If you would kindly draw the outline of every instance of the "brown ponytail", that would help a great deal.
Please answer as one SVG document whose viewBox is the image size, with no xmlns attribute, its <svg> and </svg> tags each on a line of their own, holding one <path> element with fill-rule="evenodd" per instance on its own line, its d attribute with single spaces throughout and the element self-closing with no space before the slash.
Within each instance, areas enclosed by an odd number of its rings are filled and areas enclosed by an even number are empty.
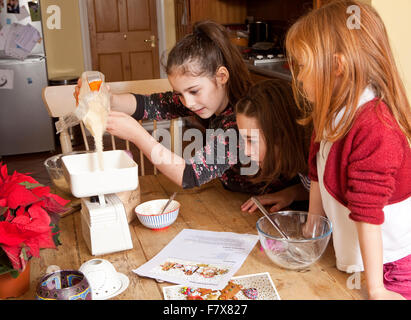
<svg viewBox="0 0 411 320">
<path fill-rule="evenodd" d="M 251 85 L 250 75 L 248 70 L 239 51 L 231 42 L 224 26 L 212 21 L 202 21 L 195 24 L 193 29 L 193 33 L 187 35 L 175 45 L 169 54 L 166 69 L 167 74 L 171 74 L 176 71 L 184 74 L 189 73 L 194 76 L 203 76 L 214 77 L 218 68 L 222 66 L 226 67 L 229 72 L 229 80 L 227 86 L 228 97 L 231 103 L 236 103 L 248 90 Z"/>
</svg>

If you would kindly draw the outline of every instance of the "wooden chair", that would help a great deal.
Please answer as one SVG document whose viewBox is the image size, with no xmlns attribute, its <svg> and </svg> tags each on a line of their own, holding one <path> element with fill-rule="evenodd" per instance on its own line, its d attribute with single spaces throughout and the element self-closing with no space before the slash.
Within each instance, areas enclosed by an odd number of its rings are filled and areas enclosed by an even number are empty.
<svg viewBox="0 0 411 320">
<path fill-rule="evenodd" d="M 64 85 L 60 86 L 50 86 L 43 88 L 42 94 L 43 100 L 50 116 L 56 118 L 62 117 L 74 111 L 76 107 L 75 99 L 73 95 L 74 91 L 75 85 Z M 116 94 L 123 93 L 151 94 L 152 93 L 170 91 L 171 87 L 167 79 L 154 79 L 150 80 L 143 80 L 129 81 L 113 82 L 107 83 L 110 87 L 112 93 Z M 182 140 L 179 133 L 179 129 L 176 125 L 176 119 L 170 120 L 171 144 L 171 150 L 180 150 L 179 145 Z M 63 154 L 73 151 L 68 131 L 60 132 L 60 140 Z M 140 175 L 145 176 L 144 161 L 144 155 L 140 149 Z M 80 123 L 81 130 L 86 150 L 90 149 L 87 141 L 87 137 L 83 123 Z M 114 136 L 111 136 L 112 147 L 115 151 L 116 147 Z M 153 130 L 157 130 L 157 121 L 153 120 Z M 130 151 L 129 141 L 126 141 L 126 149 Z M 154 165 L 154 174 L 157 174 L 157 170 Z"/>
</svg>

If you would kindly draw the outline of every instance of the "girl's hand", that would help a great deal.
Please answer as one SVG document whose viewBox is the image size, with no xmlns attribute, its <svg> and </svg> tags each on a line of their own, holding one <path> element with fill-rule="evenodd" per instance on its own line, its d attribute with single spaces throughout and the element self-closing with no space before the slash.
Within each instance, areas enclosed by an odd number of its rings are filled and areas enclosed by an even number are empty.
<svg viewBox="0 0 411 320">
<path fill-rule="evenodd" d="M 73 95 L 76 100 L 76 105 L 78 105 L 79 101 L 78 102 L 78 98 L 80 91 L 80 89 L 82 85 L 82 80 L 80 77 L 77 82 L 77 84 L 74 89 L 76 90 L 74 91 Z M 106 83 L 106 85 L 107 89 L 109 93 L 111 93 L 110 88 Z M 112 101 L 112 95 L 110 95 L 111 99 Z"/>
<path fill-rule="evenodd" d="M 406 300 L 401 294 L 388 290 L 384 287 L 379 287 L 379 288 L 372 290 L 374 291 L 369 292 L 369 299 L 374 300 Z"/>
<path fill-rule="evenodd" d="M 111 134 L 121 139 L 128 140 L 132 142 L 136 137 L 137 131 L 141 126 L 135 119 L 128 115 L 122 112 L 110 111 L 107 121 L 107 125 L 106 130 Z"/>
<path fill-rule="evenodd" d="M 79 102 L 78 99 L 79 94 L 82 83 L 82 81 L 80 77 L 77 82 L 77 85 L 75 86 L 75 90 L 73 94 L 73 95 L 76 100 L 76 104 L 77 106 Z"/>
<path fill-rule="evenodd" d="M 287 188 L 275 193 L 261 195 L 256 197 L 260 201 L 262 205 L 269 205 L 274 204 L 269 210 L 269 212 L 276 212 L 289 205 L 295 200 L 297 193 L 298 189 L 293 186 L 288 188 Z M 247 212 L 252 213 L 258 208 L 254 203 L 251 198 L 245 202 L 241 207 L 241 211 L 249 211 Z"/>
</svg>

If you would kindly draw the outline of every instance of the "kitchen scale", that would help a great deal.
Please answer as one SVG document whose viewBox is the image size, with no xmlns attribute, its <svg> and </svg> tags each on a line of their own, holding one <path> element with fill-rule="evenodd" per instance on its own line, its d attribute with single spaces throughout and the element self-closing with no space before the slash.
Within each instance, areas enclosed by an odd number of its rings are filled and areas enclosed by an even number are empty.
<svg viewBox="0 0 411 320">
<path fill-rule="evenodd" d="M 125 209 L 123 204 L 119 198 L 115 193 L 124 191 L 135 190 L 138 186 L 138 167 L 136 162 L 123 150 L 102 151 L 104 170 L 99 169 L 98 153 L 89 153 L 69 155 L 62 157 L 64 175 L 70 186 L 72 194 L 76 197 L 81 198 L 81 215 L 82 231 L 83 237 L 92 255 L 101 255 L 131 249 L 133 246 Z"/>
</svg>

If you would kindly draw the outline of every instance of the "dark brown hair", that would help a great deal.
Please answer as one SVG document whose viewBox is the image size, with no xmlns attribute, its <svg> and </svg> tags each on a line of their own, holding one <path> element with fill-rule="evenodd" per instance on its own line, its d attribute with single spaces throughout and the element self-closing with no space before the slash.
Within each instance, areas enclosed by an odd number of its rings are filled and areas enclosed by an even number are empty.
<svg viewBox="0 0 411 320">
<path fill-rule="evenodd" d="M 307 170 L 308 153 L 310 134 L 309 129 L 297 124 L 296 120 L 300 117 L 299 110 L 293 97 L 293 92 L 291 83 L 284 80 L 276 79 L 272 79 L 259 82 L 251 87 L 247 95 L 238 101 L 236 105 L 236 113 L 252 118 L 256 119 L 263 134 L 267 145 L 266 154 L 261 166 L 261 170 L 254 179 L 256 181 L 265 181 L 269 183 L 280 176 L 291 179 L 299 173 L 306 174 Z"/>
<path fill-rule="evenodd" d="M 184 74 L 189 73 L 194 76 L 207 76 L 213 79 L 218 68 L 222 66 L 226 67 L 229 73 L 229 79 L 227 85 L 227 91 L 230 102 L 233 104 L 241 98 L 251 85 L 251 81 L 249 72 L 237 47 L 231 43 L 225 27 L 215 22 L 207 20 L 207 21 L 198 22 L 194 25 L 192 33 L 187 35 L 175 45 L 169 54 L 166 67 L 166 73 L 169 75 L 176 71 Z"/>
</svg>

